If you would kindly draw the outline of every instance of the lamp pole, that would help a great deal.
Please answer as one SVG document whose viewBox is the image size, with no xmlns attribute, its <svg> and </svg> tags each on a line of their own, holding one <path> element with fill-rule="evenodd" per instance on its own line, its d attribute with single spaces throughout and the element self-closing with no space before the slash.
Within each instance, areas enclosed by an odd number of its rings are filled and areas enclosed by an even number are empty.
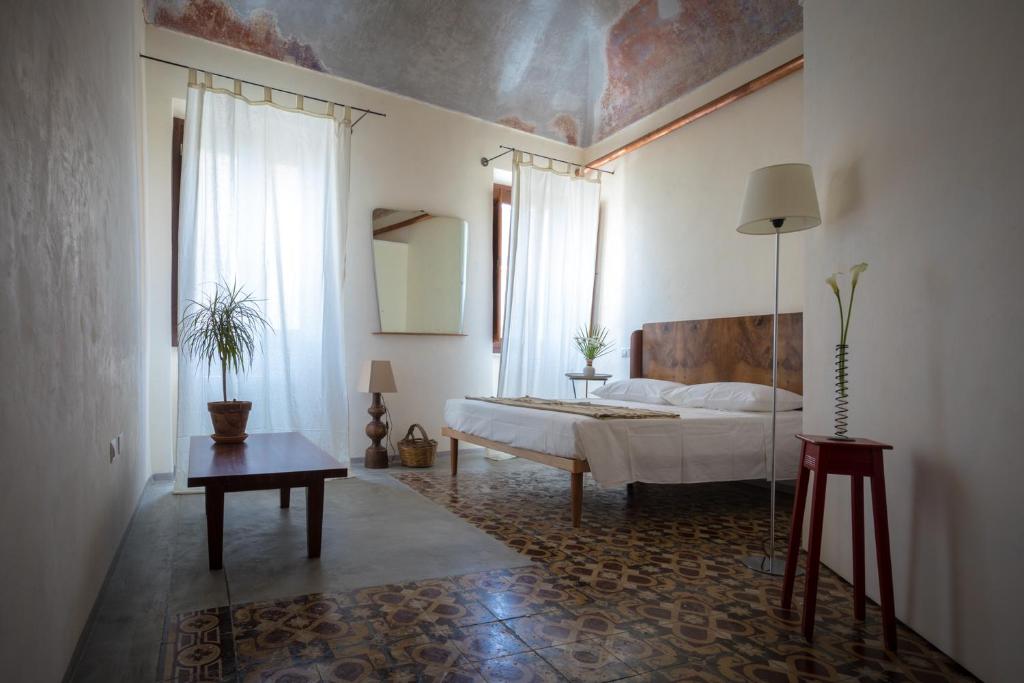
<svg viewBox="0 0 1024 683">
<path fill-rule="evenodd" d="M 775 531 L 776 511 L 776 475 L 775 460 L 777 416 L 777 362 L 779 295 L 780 249 L 781 229 L 784 219 L 777 219 L 772 221 L 775 229 L 775 269 L 772 356 L 772 405 L 770 459 L 770 504 L 771 508 L 768 570 L 769 574 L 775 574 L 775 543 L 776 535 Z"/>
<path fill-rule="evenodd" d="M 775 237 L 774 274 L 774 294 L 772 340 L 772 399 L 769 456 L 770 488 L 770 527 L 767 557 L 752 556 L 744 559 L 744 564 L 755 571 L 780 577 L 784 571 L 784 562 L 776 562 L 776 557 L 775 550 L 776 530 L 776 469 L 775 465 L 777 418 L 777 356 L 778 334 L 780 253 L 781 229 L 785 222 L 784 218 L 771 219 Z"/>
</svg>

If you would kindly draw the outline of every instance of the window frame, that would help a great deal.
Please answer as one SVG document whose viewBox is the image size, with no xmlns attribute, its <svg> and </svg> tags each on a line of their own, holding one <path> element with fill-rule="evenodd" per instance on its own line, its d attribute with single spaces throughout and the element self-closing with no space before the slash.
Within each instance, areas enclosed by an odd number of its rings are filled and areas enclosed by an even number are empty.
<svg viewBox="0 0 1024 683">
<path fill-rule="evenodd" d="M 502 226 L 502 206 L 506 204 L 511 207 L 512 199 L 512 186 L 494 182 L 492 196 L 492 353 L 501 353 L 503 328 L 501 293 L 501 279 L 502 265 L 507 262 L 507 255 L 502 253 L 502 235 L 510 226 Z"/>
<path fill-rule="evenodd" d="M 178 347 L 179 343 L 178 334 L 178 318 L 179 312 L 178 289 L 178 252 L 179 216 L 184 128 L 184 118 L 174 116 L 172 127 L 171 156 L 171 281 L 170 303 L 171 323 L 171 347 Z"/>
</svg>

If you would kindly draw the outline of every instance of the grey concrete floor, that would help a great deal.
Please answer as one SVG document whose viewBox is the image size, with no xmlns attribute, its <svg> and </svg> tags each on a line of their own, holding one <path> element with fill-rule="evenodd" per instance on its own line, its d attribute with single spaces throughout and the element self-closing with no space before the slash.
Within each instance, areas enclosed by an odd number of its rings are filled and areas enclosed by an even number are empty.
<svg viewBox="0 0 1024 683">
<path fill-rule="evenodd" d="M 172 481 L 151 481 L 146 488 L 81 642 L 67 681 L 153 681 L 156 676 L 165 615 L 198 609 L 320 592 L 344 591 L 362 587 L 461 574 L 530 564 L 528 559 L 390 477 L 387 470 L 367 470 L 357 464 L 350 469 L 351 478 L 326 482 L 322 557 L 317 559 L 306 558 L 304 490 L 293 490 L 290 509 L 280 509 L 277 491 L 229 493 L 225 501 L 224 570 L 211 572 L 207 567 L 204 496 L 172 493 Z M 482 458 L 483 450 L 460 453 L 460 469 L 474 470 L 514 467 L 515 461 L 495 462 Z M 434 466 L 447 468 L 447 458 L 442 454 Z"/>
</svg>

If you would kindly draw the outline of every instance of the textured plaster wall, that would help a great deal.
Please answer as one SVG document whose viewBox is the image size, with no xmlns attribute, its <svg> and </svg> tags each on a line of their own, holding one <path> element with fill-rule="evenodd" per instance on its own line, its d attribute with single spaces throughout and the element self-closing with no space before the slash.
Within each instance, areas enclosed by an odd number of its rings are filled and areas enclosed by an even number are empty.
<svg viewBox="0 0 1024 683">
<path fill-rule="evenodd" d="M 147 52 L 162 58 L 208 66 L 218 72 L 386 112 L 387 119 L 365 118 L 353 134 L 345 309 L 347 374 L 350 383 L 349 452 L 339 455 L 361 457 L 369 442 L 364 434 L 370 397 L 354 390 L 364 359 L 391 359 L 400 392 L 386 396 L 399 439 L 412 422 L 421 422 L 435 439 L 441 428 L 444 403 L 448 398 L 492 391 L 491 282 L 491 223 L 494 168 L 510 169 L 510 154 L 484 169 L 478 158 L 499 153 L 498 144 L 513 145 L 569 160 L 581 161 L 579 149 L 349 81 L 157 27 L 146 26 Z M 467 285 L 463 337 L 375 335 L 379 322 L 373 275 L 372 212 L 377 207 L 427 211 L 435 215 L 456 216 L 468 221 Z M 148 289 L 157 301 L 170 301 L 170 144 L 173 101 L 186 98 L 187 72 L 158 63 L 146 63 L 147 151 L 146 174 L 147 198 L 146 244 Z M 164 307 L 154 317 L 151 345 L 153 395 L 174 395 L 173 357 Z M 172 401 L 152 403 L 151 422 L 167 436 L 153 449 L 153 471 L 171 470 Z"/>
<path fill-rule="evenodd" d="M 0 25 L 0 366 L 3 370 L 0 435 L 0 605 L 0 670 L 5 681 L 57 681 L 63 674 L 149 471 L 141 446 L 143 437 L 141 374 L 140 243 L 137 174 L 137 4 L 129 0 L 101 3 L 67 3 L 52 0 L 9 5 Z M 109 463 L 108 443 L 119 431 L 123 433 L 121 457 Z"/>
<path fill-rule="evenodd" d="M 832 354 L 837 335 L 834 297 L 822 281 L 832 270 L 866 260 L 871 265 L 861 280 L 851 330 L 851 432 L 895 444 L 886 468 L 897 616 L 986 681 L 1020 680 L 1024 665 L 1020 618 L 1024 605 L 1020 582 L 1024 551 L 1020 425 L 1024 422 L 1020 391 L 1024 381 L 1020 344 L 1024 331 L 1020 268 L 1024 237 L 1020 198 L 1024 180 L 1024 134 L 1020 116 L 1024 100 L 1017 83 L 1024 53 L 1018 30 L 1024 21 L 1024 6 L 1016 2 L 965 3 L 954 1 L 806 3 L 806 149 L 816 172 L 824 223 L 806 234 L 805 427 L 820 434 L 831 425 Z M 847 578 L 851 578 L 849 486 L 829 484 L 822 559 Z M 867 554 L 868 594 L 878 598 L 872 549 Z"/>
</svg>

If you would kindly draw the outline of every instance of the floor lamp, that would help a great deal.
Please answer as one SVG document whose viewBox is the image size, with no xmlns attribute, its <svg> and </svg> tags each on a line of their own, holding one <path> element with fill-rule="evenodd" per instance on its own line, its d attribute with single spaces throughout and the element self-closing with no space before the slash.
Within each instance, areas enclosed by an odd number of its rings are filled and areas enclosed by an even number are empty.
<svg viewBox="0 0 1024 683">
<path fill-rule="evenodd" d="M 778 322 L 780 237 L 782 233 L 801 231 L 815 227 L 821 223 L 812 170 L 809 165 L 792 163 L 769 166 L 753 171 L 749 176 L 737 231 L 748 235 L 775 235 L 774 304 L 772 338 L 772 384 L 771 433 L 769 467 L 770 475 L 770 536 L 767 555 L 744 557 L 743 564 L 756 571 L 780 577 L 784 572 L 784 558 L 775 556 L 776 477 L 775 468 Z"/>
</svg>

